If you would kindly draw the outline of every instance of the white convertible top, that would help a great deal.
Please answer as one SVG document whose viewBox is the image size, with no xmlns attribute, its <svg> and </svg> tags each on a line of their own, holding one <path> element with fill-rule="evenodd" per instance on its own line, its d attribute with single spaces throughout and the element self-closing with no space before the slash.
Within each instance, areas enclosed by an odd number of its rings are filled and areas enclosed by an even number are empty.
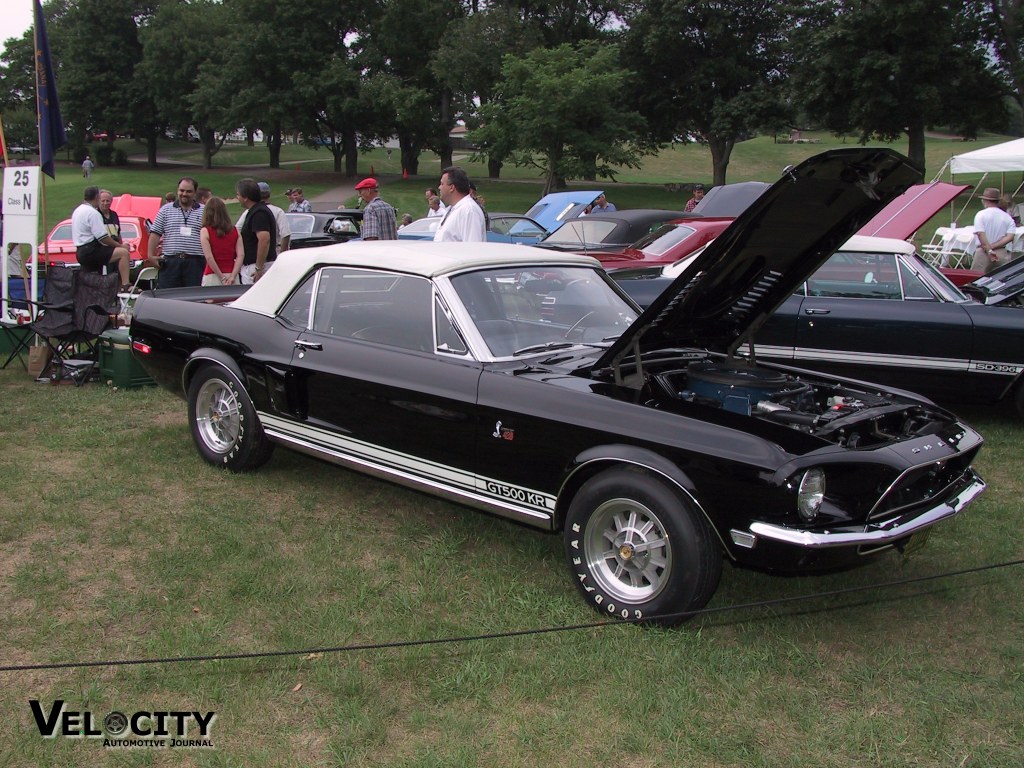
<svg viewBox="0 0 1024 768">
<path fill-rule="evenodd" d="M 898 253 L 911 254 L 915 252 L 915 246 L 907 241 L 896 239 L 871 236 L 857 235 L 852 237 L 842 245 L 839 251 L 858 251 L 868 253 Z"/>
<path fill-rule="evenodd" d="M 564 254 L 528 246 L 485 242 L 464 243 L 460 242 L 396 241 L 356 241 L 313 248 L 291 250 L 281 254 L 266 275 L 233 303 L 233 307 L 270 315 L 275 314 L 297 285 L 316 267 L 328 265 L 380 269 L 429 278 L 479 268 L 534 264 L 538 266 L 571 265 L 600 267 L 600 263 L 592 257 L 572 254 Z"/>
</svg>

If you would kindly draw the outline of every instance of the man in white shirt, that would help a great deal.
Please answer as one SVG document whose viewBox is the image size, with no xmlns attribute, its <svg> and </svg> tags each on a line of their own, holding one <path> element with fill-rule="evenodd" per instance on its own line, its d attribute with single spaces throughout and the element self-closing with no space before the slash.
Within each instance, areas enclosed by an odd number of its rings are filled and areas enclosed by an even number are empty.
<svg viewBox="0 0 1024 768">
<path fill-rule="evenodd" d="M 428 207 L 427 218 L 438 217 L 443 217 L 447 209 L 446 208 L 441 201 L 440 197 L 435 196 L 428 199 Z"/>
<path fill-rule="evenodd" d="M 116 266 L 119 274 L 122 288 L 129 287 L 129 250 L 112 238 L 104 222 L 99 209 L 100 189 L 94 185 L 85 188 L 83 202 L 73 212 L 71 223 L 73 243 L 76 247 L 77 259 L 83 269 L 102 273 L 106 266 Z"/>
<path fill-rule="evenodd" d="M 1015 227 L 1012 217 L 999 206 L 1001 192 L 996 188 L 986 188 L 982 195 L 983 209 L 976 214 L 974 221 L 975 234 L 979 242 L 971 268 L 976 271 L 989 272 L 1010 260 L 1006 246 L 1014 239 Z"/>
<path fill-rule="evenodd" d="M 440 196 L 448 208 L 433 238 L 435 242 L 452 241 L 469 241 L 482 242 L 486 240 L 486 227 L 484 214 L 480 206 L 470 194 L 470 181 L 465 171 L 461 167 L 453 166 L 443 170 L 439 186 Z"/>
<path fill-rule="evenodd" d="M 428 204 L 428 209 L 426 217 L 440 217 L 444 215 L 447 209 L 446 205 L 442 202 L 437 190 L 433 188 L 427 188 L 424 193 Z"/>
</svg>

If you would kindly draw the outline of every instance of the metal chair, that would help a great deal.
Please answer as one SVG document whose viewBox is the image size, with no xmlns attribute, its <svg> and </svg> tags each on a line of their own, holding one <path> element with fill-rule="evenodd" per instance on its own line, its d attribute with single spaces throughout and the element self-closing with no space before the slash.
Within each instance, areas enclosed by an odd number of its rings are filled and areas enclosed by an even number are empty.
<svg viewBox="0 0 1024 768">
<path fill-rule="evenodd" d="M 119 310 L 119 314 L 125 316 L 126 322 L 130 320 L 131 310 L 135 300 L 142 289 L 141 284 L 146 283 L 151 284 L 158 279 L 159 271 L 157 267 L 143 267 L 139 272 L 134 283 L 127 292 L 120 292 L 116 295 L 120 303 Z"/>
<path fill-rule="evenodd" d="M 942 255 L 948 247 L 956 230 L 951 227 L 938 227 L 930 242 L 921 246 L 920 250 L 922 257 L 931 263 L 938 264 Z"/>
<path fill-rule="evenodd" d="M 931 242 L 922 246 L 920 250 L 922 257 L 935 266 L 960 268 L 965 265 L 969 267 L 974 255 L 977 244 L 974 226 L 967 226 L 958 228 L 938 227 Z"/>
</svg>

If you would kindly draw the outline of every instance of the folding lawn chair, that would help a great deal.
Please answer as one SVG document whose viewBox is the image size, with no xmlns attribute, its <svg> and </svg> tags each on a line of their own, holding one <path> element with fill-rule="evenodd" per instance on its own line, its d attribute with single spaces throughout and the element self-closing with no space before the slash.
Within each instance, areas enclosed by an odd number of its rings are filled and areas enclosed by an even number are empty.
<svg viewBox="0 0 1024 768">
<path fill-rule="evenodd" d="M 73 306 L 75 274 L 78 270 L 61 266 L 54 266 L 49 270 L 43 293 L 42 301 L 38 303 L 26 300 L 34 320 L 21 328 L 28 328 L 28 334 L 22 332 L 15 347 L 5 362 L 3 368 L 27 350 L 36 337 L 42 338 L 50 346 L 47 340 L 51 337 L 59 337 L 71 332 L 74 328 Z M 48 368 L 40 374 L 48 373 Z"/>
<path fill-rule="evenodd" d="M 52 268 L 45 289 L 50 292 L 52 279 L 54 287 L 53 302 L 41 304 L 37 320 L 29 325 L 30 330 L 44 340 L 51 353 L 50 363 L 41 375 L 57 381 L 64 377 L 66 371 L 78 387 L 89 379 L 97 364 L 99 336 L 111 325 L 111 316 L 117 313 L 118 274 L 103 275 L 78 269 Z"/>
</svg>

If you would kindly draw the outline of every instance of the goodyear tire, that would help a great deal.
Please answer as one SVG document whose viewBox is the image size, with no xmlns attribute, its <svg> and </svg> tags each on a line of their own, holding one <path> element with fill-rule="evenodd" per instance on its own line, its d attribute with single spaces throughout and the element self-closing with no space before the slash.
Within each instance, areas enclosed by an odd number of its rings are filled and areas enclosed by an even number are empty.
<svg viewBox="0 0 1024 768">
<path fill-rule="evenodd" d="M 190 384 L 188 392 L 188 405 L 190 430 L 199 453 L 208 463 L 237 472 L 256 469 L 270 458 L 274 445 L 265 436 L 251 401 L 234 376 L 219 366 L 209 365 L 198 371 Z"/>
<path fill-rule="evenodd" d="M 714 593 L 721 575 L 722 555 L 707 524 L 682 494 L 649 473 L 632 468 L 613 468 L 586 481 L 569 506 L 564 533 L 564 550 L 573 578 L 585 599 L 606 616 L 672 627 L 691 618 L 686 613 L 703 607 Z"/>
</svg>

